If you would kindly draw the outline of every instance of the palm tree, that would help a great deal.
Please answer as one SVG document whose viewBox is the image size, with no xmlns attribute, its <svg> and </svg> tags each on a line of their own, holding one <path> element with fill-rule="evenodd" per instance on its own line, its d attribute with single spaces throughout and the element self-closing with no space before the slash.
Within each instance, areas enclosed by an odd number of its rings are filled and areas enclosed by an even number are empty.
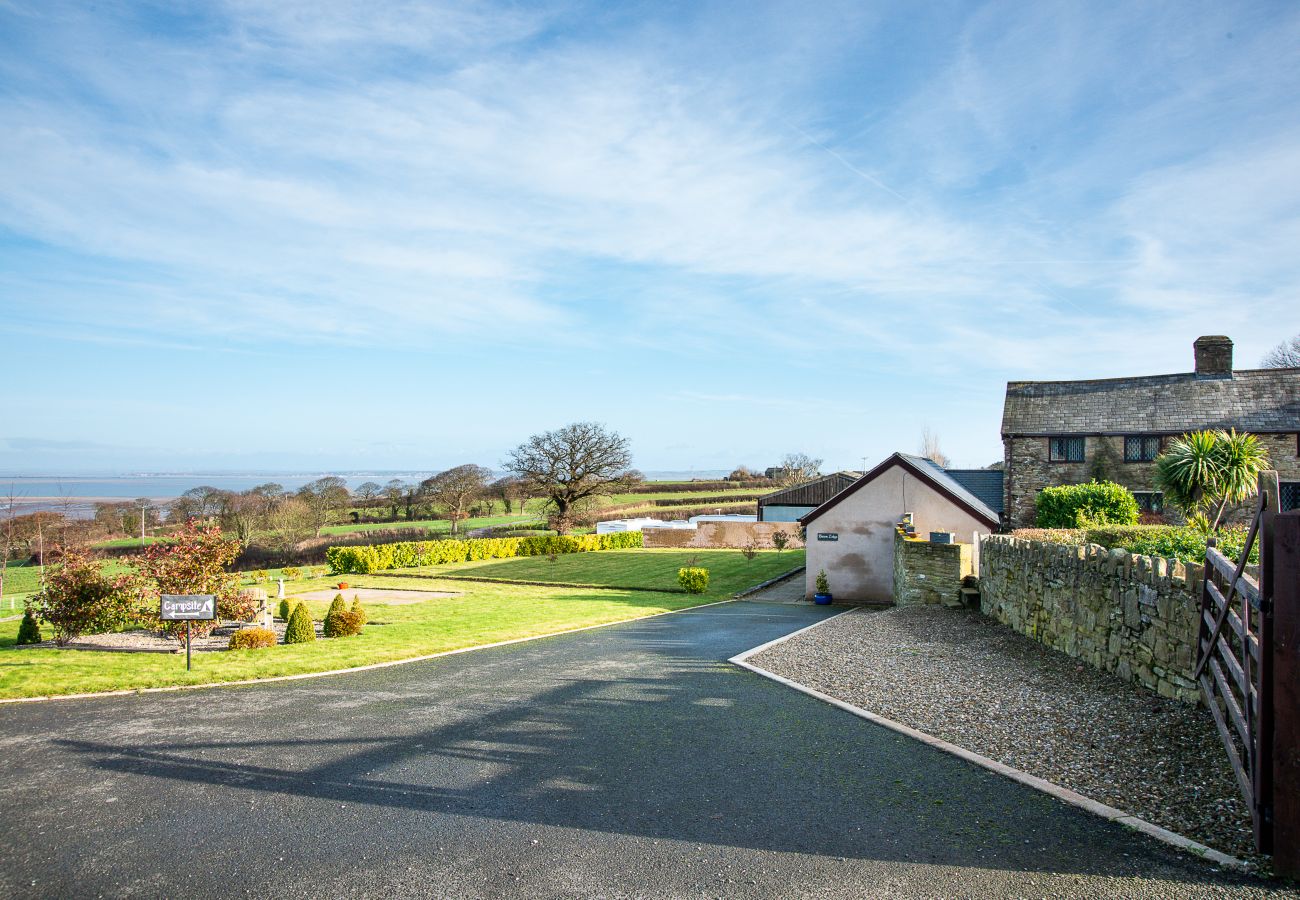
<svg viewBox="0 0 1300 900">
<path fill-rule="evenodd" d="M 1210 529 L 1216 531 L 1228 503 L 1239 503 L 1256 494 L 1259 474 L 1268 466 L 1267 452 L 1253 435 L 1246 433 L 1238 434 L 1235 429 L 1230 432 L 1220 430 L 1193 432 L 1174 439 L 1156 461 L 1156 480 L 1168 500 L 1191 515 L 1215 509 Z"/>
</svg>

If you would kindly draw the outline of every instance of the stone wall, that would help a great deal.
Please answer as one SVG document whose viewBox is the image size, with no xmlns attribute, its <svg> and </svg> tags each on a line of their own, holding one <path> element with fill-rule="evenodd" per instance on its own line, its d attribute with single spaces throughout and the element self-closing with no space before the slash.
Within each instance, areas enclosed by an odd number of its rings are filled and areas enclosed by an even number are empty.
<svg viewBox="0 0 1300 900">
<path fill-rule="evenodd" d="M 972 545 L 968 543 L 937 544 L 916 538 L 908 538 L 896 529 L 894 545 L 894 601 L 896 605 L 940 604 L 954 606 L 961 605 L 960 592 L 963 577 L 974 574 Z"/>
<path fill-rule="evenodd" d="M 1159 693 L 1188 702 L 1197 702 L 1200 696 L 1192 677 L 1203 567 L 1096 546 L 1071 547 L 995 535 L 983 540 L 979 553 L 981 606 L 984 613 L 1048 646 Z"/>
<path fill-rule="evenodd" d="M 705 521 L 698 523 L 697 529 L 673 529 L 655 528 L 643 530 L 644 547 L 653 548 L 723 549 L 730 548 L 740 549 L 752 544 L 759 549 L 773 549 L 772 535 L 779 531 L 786 533 L 789 538 L 788 549 L 802 548 L 801 527 L 798 522 L 767 522 Z"/>
</svg>

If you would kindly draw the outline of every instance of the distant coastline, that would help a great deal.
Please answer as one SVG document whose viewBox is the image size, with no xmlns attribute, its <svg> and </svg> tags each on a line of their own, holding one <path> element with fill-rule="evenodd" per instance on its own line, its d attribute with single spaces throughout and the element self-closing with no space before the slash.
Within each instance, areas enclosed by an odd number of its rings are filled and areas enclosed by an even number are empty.
<svg viewBox="0 0 1300 900">
<path fill-rule="evenodd" d="M 189 489 L 206 485 L 230 491 L 241 491 L 270 482 L 279 484 L 286 490 L 292 491 L 311 481 L 326 475 L 336 475 L 345 479 L 350 490 L 369 480 L 384 484 L 395 478 L 405 481 L 420 481 L 436 471 L 407 472 L 394 470 L 373 472 L 344 471 L 328 472 L 181 473 L 171 474 L 74 475 L 0 475 L 0 496 L 5 506 L 11 491 L 18 515 L 41 511 L 53 511 L 79 518 L 93 517 L 95 503 L 120 502 L 146 498 L 155 505 L 165 505 Z M 649 480 L 719 479 L 726 476 L 729 470 L 649 470 L 644 473 Z"/>
</svg>

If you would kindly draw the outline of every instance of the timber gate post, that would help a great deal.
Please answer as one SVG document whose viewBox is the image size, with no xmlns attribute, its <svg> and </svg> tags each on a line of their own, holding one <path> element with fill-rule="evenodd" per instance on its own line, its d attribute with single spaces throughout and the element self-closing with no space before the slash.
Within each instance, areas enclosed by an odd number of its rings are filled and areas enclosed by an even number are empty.
<svg viewBox="0 0 1300 900">
<path fill-rule="evenodd" d="M 1271 564 L 1273 619 L 1272 701 L 1273 707 L 1272 749 L 1273 861 L 1276 872 L 1293 878 L 1300 877 L 1300 514 L 1300 510 L 1276 516 L 1273 521 Z"/>
</svg>

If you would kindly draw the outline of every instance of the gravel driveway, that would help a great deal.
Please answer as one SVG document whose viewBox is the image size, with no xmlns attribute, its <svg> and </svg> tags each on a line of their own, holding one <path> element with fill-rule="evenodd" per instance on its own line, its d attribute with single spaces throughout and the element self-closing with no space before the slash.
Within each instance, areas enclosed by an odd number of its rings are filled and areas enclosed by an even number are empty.
<svg viewBox="0 0 1300 900">
<path fill-rule="evenodd" d="M 751 663 L 835 697 L 1055 783 L 1236 856 L 1251 857 L 1253 849 L 1250 819 L 1210 715 L 1205 710 L 1159 697 L 1052 650 L 972 610 L 912 606 L 880 611 L 856 610 L 750 658 Z"/>
<path fill-rule="evenodd" d="M 739 602 L 424 662 L 314 680 L 176 693 L 0 706 L 1 897 L 15 897 L 447 897 L 1171 897 L 1282 896 L 1274 887 L 1225 871 L 725 662 L 736 654 L 825 618 L 820 608 Z"/>
</svg>

